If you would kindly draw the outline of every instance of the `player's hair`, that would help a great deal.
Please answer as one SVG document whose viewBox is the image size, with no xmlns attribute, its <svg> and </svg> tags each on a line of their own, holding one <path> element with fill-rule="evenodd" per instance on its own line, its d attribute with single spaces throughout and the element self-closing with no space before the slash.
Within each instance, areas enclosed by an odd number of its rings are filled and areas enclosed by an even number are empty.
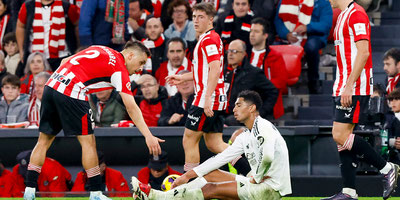
<svg viewBox="0 0 400 200">
<path fill-rule="evenodd" d="M 208 2 L 204 2 L 197 4 L 193 6 L 193 11 L 197 10 L 205 12 L 209 17 L 215 17 L 216 15 L 216 11 L 213 4 Z"/>
<path fill-rule="evenodd" d="M 20 79 L 16 76 L 11 74 L 8 75 L 7 75 L 3 78 L 1 83 L 3 88 L 6 84 L 8 84 L 13 86 L 17 86 L 19 89 L 21 85 Z"/>
<path fill-rule="evenodd" d="M 186 10 L 186 13 L 188 17 L 188 19 L 191 19 L 192 17 L 192 11 L 189 3 L 187 2 L 189 1 L 183 0 L 173 0 L 168 6 L 167 12 L 170 17 L 172 17 L 174 10 L 175 7 L 182 6 L 182 5 L 185 6 Z"/>
<path fill-rule="evenodd" d="M 258 112 L 262 105 L 262 101 L 260 96 L 257 92 L 249 90 L 245 90 L 239 93 L 237 98 L 243 98 L 245 102 L 256 105 L 256 109 Z"/>
<path fill-rule="evenodd" d="M 263 33 L 266 34 L 264 33 L 269 33 L 270 29 L 270 25 L 269 22 L 265 20 L 265 19 L 261 17 L 256 17 L 258 18 L 254 18 L 251 22 L 251 24 L 257 24 L 262 25 L 263 29 Z"/>
<path fill-rule="evenodd" d="M 45 71 L 41 72 L 34 76 L 34 81 L 35 81 L 40 78 L 42 78 L 46 80 L 47 81 L 50 77 L 51 76 L 50 73 L 49 73 Z"/>
<path fill-rule="evenodd" d="M 166 46 L 167 46 L 167 51 L 169 50 L 168 47 L 169 49 L 169 44 L 172 42 L 177 42 L 181 43 L 184 51 L 185 51 L 187 47 L 186 48 L 186 43 L 182 38 L 178 37 L 174 37 L 170 39 L 169 39 Z"/>
<path fill-rule="evenodd" d="M 40 52 L 34 52 L 32 53 L 28 56 L 24 71 L 24 75 L 25 74 L 31 73 L 30 69 L 30 65 L 35 56 L 38 55 L 42 58 L 43 63 L 44 67 L 44 71 L 52 71 L 50 67 L 50 65 L 46 58 L 44 54 Z"/>
<path fill-rule="evenodd" d="M 125 44 L 124 49 L 133 49 L 146 53 L 147 57 L 151 57 L 151 53 L 150 51 L 142 42 L 138 41 L 129 41 Z"/>
<path fill-rule="evenodd" d="M 5 33 L 2 43 L 3 47 L 7 44 L 13 42 L 17 43 L 16 38 L 15 32 L 10 32 L 6 34 Z"/>
<path fill-rule="evenodd" d="M 396 63 L 400 62 L 400 50 L 396 48 L 393 48 L 389 49 L 389 50 L 385 52 L 383 59 L 384 60 L 390 59 L 389 58 L 389 57 L 393 58 L 395 60 L 395 64 L 398 64 Z"/>
<path fill-rule="evenodd" d="M 398 100 L 400 100 L 400 89 L 398 88 L 395 89 L 389 94 L 387 98 L 388 98 L 389 101 Z"/>
</svg>

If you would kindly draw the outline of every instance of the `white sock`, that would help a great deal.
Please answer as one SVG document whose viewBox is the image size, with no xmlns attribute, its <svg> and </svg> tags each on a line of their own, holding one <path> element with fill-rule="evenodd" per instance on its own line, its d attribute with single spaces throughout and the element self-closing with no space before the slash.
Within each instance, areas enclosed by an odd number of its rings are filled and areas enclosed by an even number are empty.
<svg viewBox="0 0 400 200">
<path fill-rule="evenodd" d="M 100 191 L 90 191 L 90 195 L 98 196 L 102 194 L 102 192 Z"/>
<path fill-rule="evenodd" d="M 384 168 L 383 167 L 380 171 L 381 174 L 386 174 L 393 168 L 391 164 L 388 162 L 387 162 Z"/>
<path fill-rule="evenodd" d="M 349 188 L 343 188 L 342 191 L 342 193 L 350 195 L 352 198 L 358 198 L 358 196 L 355 189 Z"/>
<path fill-rule="evenodd" d="M 199 177 L 195 179 L 194 180 L 187 183 L 188 184 L 183 184 L 186 185 L 186 188 L 191 189 L 201 188 L 208 183 L 206 179 L 203 177 Z M 181 188 L 179 187 L 181 186 L 177 187 L 177 188 Z"/>
</svg>

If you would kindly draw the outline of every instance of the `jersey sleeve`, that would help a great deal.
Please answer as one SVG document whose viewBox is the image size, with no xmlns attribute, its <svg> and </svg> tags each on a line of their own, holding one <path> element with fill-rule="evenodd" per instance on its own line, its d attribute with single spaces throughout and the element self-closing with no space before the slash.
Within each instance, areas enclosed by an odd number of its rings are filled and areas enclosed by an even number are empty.
<svg viewBox="0 0 400 200">
<path fill-rule="evenodd" d="M 125 93 L 133 96 L 132 92 L 131 91 L 131 83 L 128 74 L 123 71 L 117 71 L 113 73 L 111 77 L 111 84 L 116 90 L 116 91 Z"/>
<path fill-rule="evenodd" d="M 26 23 L 27 12 L 25 3 L 24 2 L 20 9 L 18 16 L 19 21 L 23 23 L 23 24 L 27 24 Z"/>
<path fill-rule="evenodd" d="M 219 47 L 219 42 L 218 42 L 214 39 L 210 37 L 211 38 L 205 38 L 202 43 L 202 47 L 204 52 L 207 59 L 207 62 L 210 63 L 213 61 L 219 61 L 221 56 L 221 55 L 219 52 L 218 45 Z"/>
<path fill-rule="evenodd" d="M 350 16 L 349 21 L 349 27 L 352 31 L 354 36 L 354 41 L 357 42 L 357 41 L 365 39 L 366 40 L 370 40 L 370 27 L 369 20 L 366 14 L 362 12 L 358 11 L 356 11 Z"/>
</svg>

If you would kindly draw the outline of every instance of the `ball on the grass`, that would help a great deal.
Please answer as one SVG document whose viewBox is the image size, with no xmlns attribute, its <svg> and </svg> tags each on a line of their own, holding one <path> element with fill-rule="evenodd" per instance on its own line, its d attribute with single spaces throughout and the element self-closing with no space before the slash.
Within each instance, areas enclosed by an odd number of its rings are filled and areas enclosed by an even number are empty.
<svg viewBox="0 0 400 200">
<path fill-rule="evenodd" d="M 173 174 L 168 176 L 163 180 L 163 181 L 161 185 L 161 190 L 163 191 L 167 191 L 171 189 L 172 185 L 172 184 L 176 179 L 180 177 L 180 175 Z"/>
</svg>

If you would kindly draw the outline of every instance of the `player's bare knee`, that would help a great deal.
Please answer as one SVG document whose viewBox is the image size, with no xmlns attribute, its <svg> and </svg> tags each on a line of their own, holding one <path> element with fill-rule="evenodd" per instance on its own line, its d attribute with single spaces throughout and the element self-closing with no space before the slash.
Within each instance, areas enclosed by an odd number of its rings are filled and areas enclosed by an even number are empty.
<svg viewBox="0 0 400 200">
<path fill-rule="evenodd" d="M 344 132 L 336 130 L 338 129 L 333 128 L 332 132 L 333 138 L 336 143 L 340 145 L 343 145 L 345 142 L 347 138 L 346 136 L 349 135 Z"/>
<path fill-rule="evenodd" d="M 201 188 L 203 193 L 204 199 L 209 199 L 215 196 L 217 191 L 217 184 L 211 183 L 207 183 L 206 185 Z"/>
</svg>

